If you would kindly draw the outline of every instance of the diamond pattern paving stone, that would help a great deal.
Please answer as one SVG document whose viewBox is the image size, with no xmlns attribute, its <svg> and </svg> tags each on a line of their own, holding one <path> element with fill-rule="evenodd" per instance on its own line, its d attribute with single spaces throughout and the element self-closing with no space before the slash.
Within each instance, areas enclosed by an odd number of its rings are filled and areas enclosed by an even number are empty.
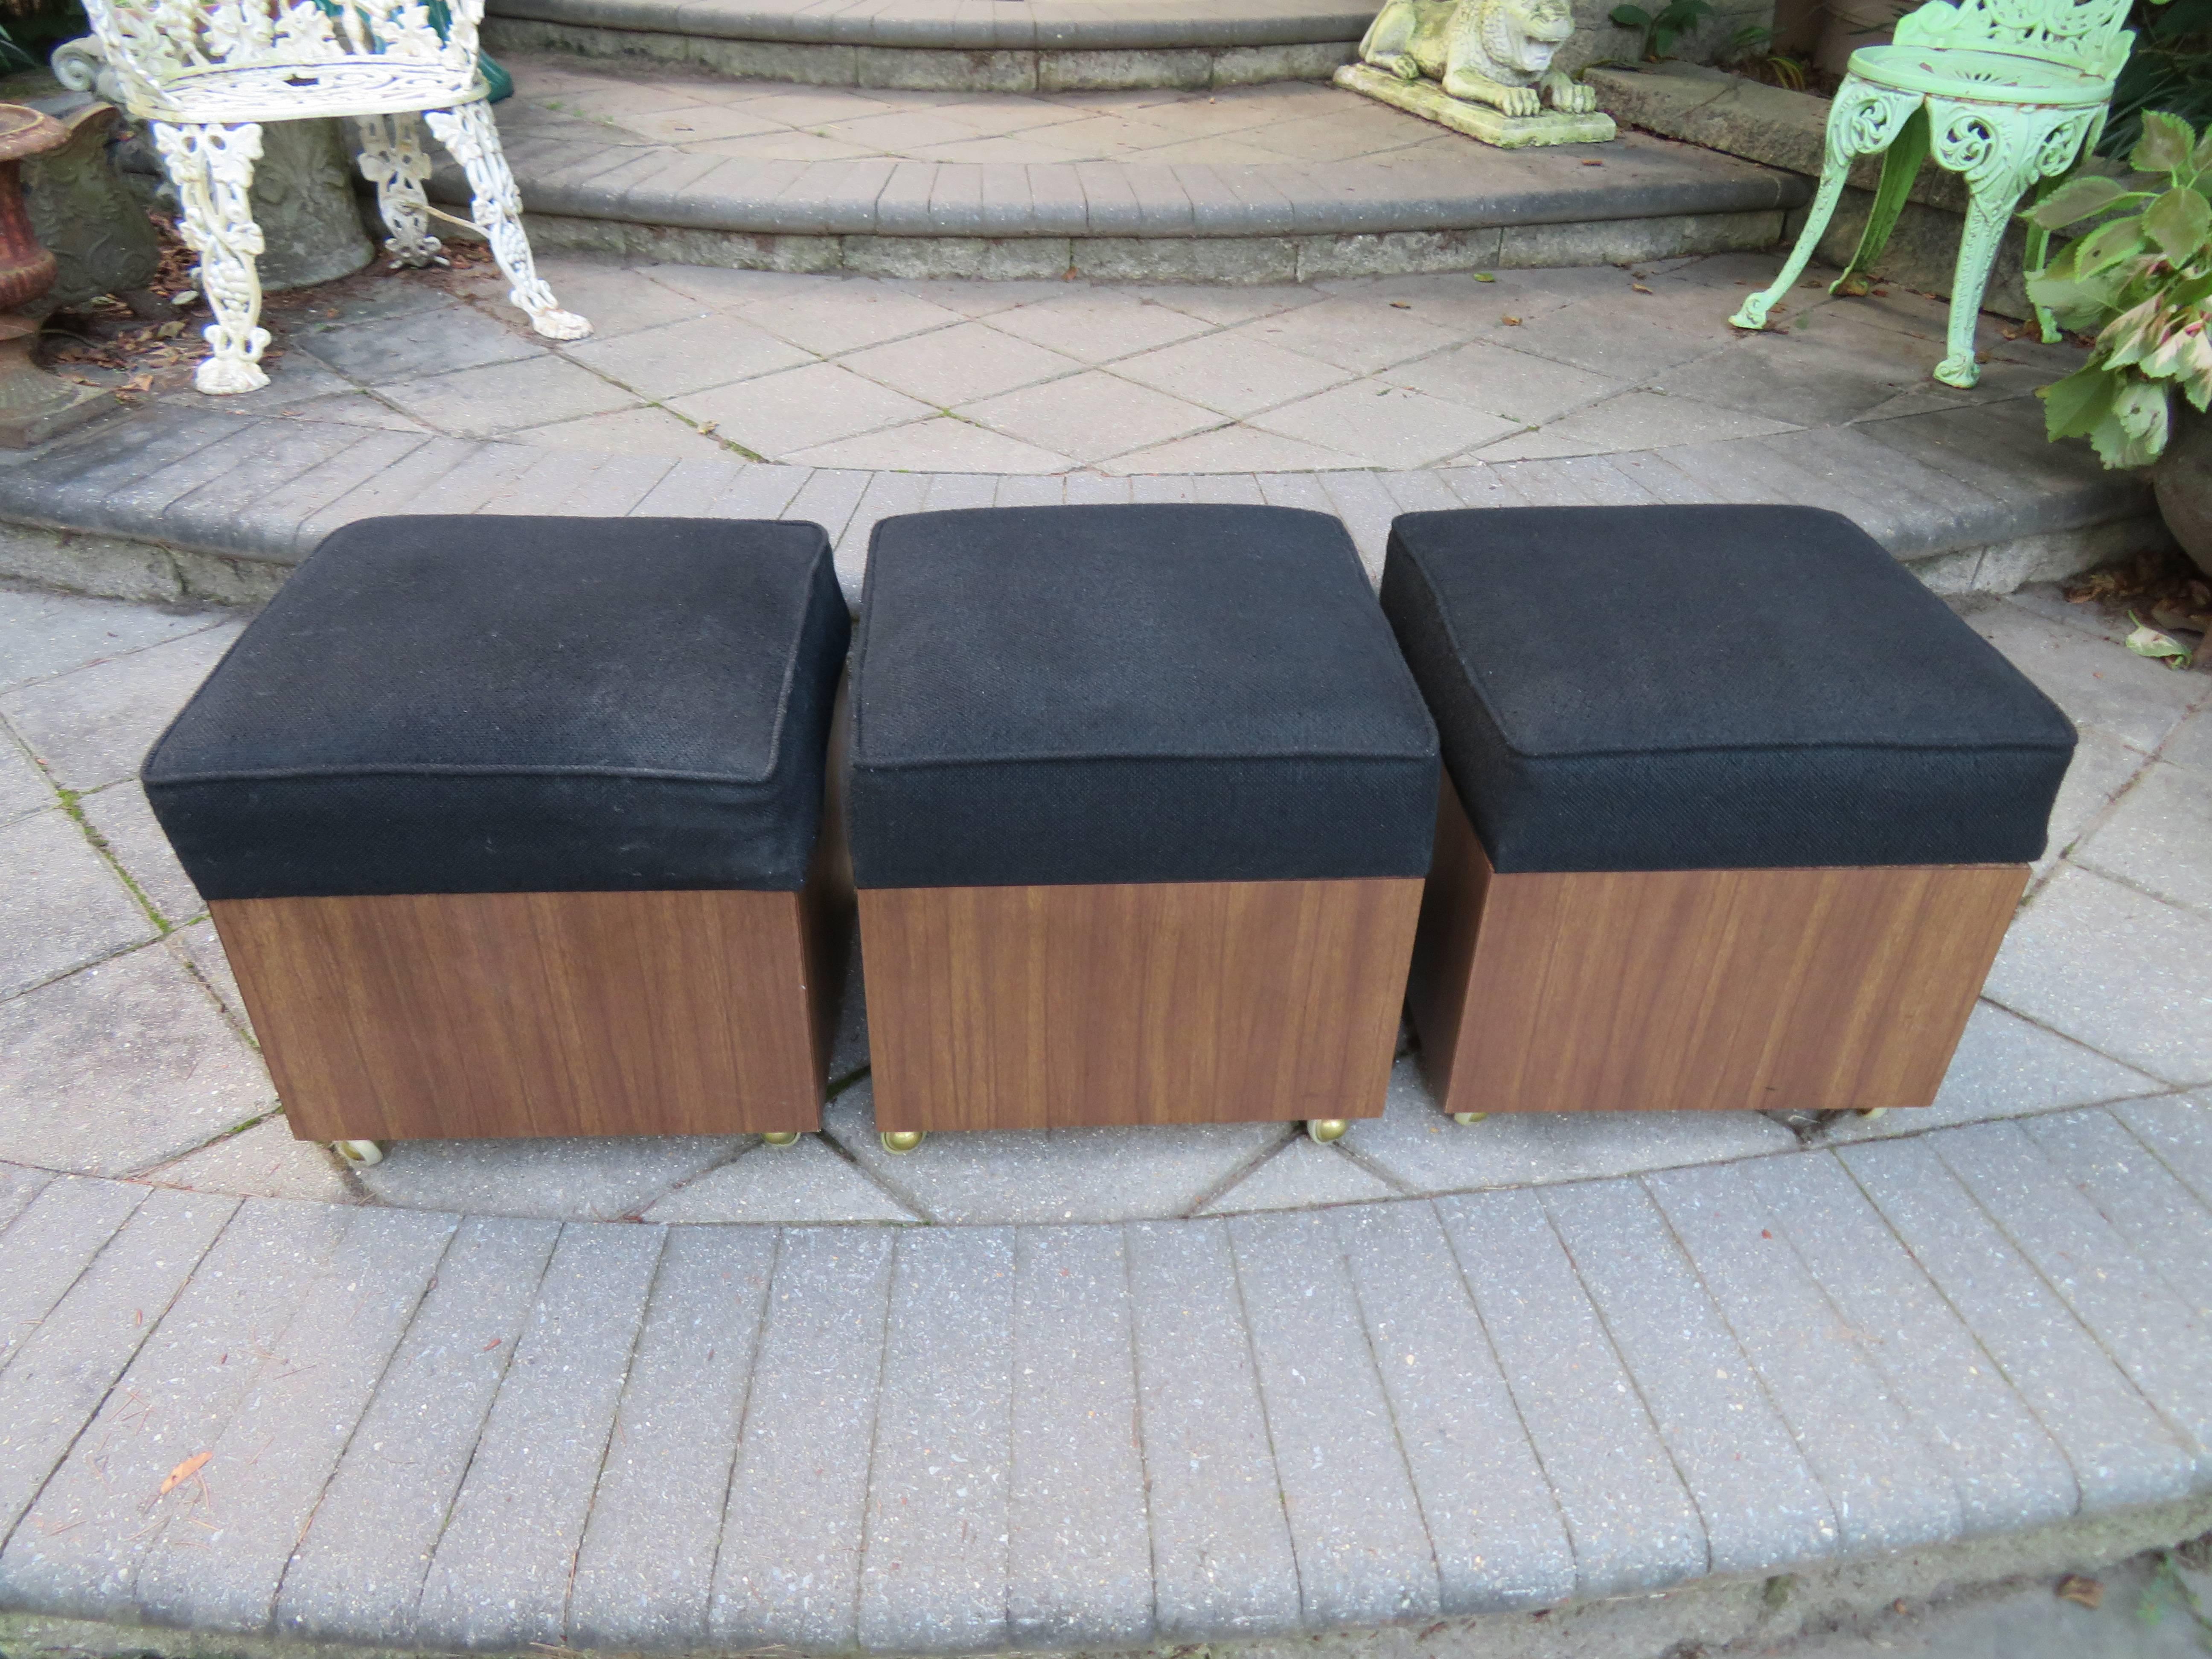
<svg viewBox="0 0 2212 1659">
<path fill-rule="evenodd" d="M 1469 1297 L 1433 1207 L 1419 1203 L 1341 1209 L 1330 1217 L 1344 1249 L 1397 1433 L 1431 1540 L 1440 1581 L 1440 1612 L 1453 1615 L 1550 1606 L 1573 1594 L 1574 1559 L 1560 1512 Z"/>
<path fill-rule="evenodd" d="M 719 1534 L 776 1245 L 775 1234 L 765 1229 L 688 1228 L 671 1231 L 641 1331 L 580 1549 L 569 1600 L 568 1640 L 580 1646 L 681 1650 L 703 1646 Z"/>
<path fill-rule="evenodd" d="M 2194 676 L 2174 674 L 2146 659 L 2116 652 L 2086 630 L 2051 622 L 2015 604 L 2002 602 L 1975 606 L 1964 612 L 1966 620 L 2082 726 L 2100 730 L 2139 750 L 2151 752 L 2206 694 L 2207 686 Z"/>
<path fill-rule="evenodd" d="M 1236 331 L 1186 340 L 1115 362 L 1114 374 L 1226 415 L 1242 417 L 1308 396 L 1352 379 L 1349 371 Z"/>
<path fill-rule="evenodd" d="M 1007 1631 L 1008 1497 L 1015 1268 L 1013 1235 L 1003 1227 L 908 1231 L 898 1239 L 876 1423 L 859 1608 L 861 1645 L 883 1651 L 964 1652 L 1004 1646 Z"/>
<path fill-rule="evenodd" d="M 811 355 L 742 319 L 722 313 L 700 317 L 695 309 L 690 316 L 641 331 L 600 337 L 564 347 L 564 354 L 612 381 L 653 399 L 665 398 L 807 363 Z"/>
<path fill-rule="evenodd" d="M 1648 1195 L 1633 1182 L 1565 1184 L 1544 1190 L 1543 1204 L 1695 1502 L 1708 1535 L 1712 1571 L 1754 1572 L 1836 1553 L 1840 1532 L 1834 1510 L 1736 1340 Z"/>
<path fill-rule="evenodd" d="M 2212 1078 L 2212 988 L 2200 966 L 2212 957 L 2212 917 L 2182 909 L 2078 868 L 2061 867 L 2016 918 L 1989 976 L 1985 992 L 1994 1001 L 2170 1082 L 2191 1085 Z"/>
<path fill-rule="evenodd" d="M 1958 1491 L 1966 1529 L 1970 1534 L 2030 1526 L 2074 1514 L 2081 1496 L 2068 1462 L 2006 1377 L 1838 1162 L 1831 1157 L 1792 1155 L 1746 1161 L 1741 1170 L 1766 1212 L 1768 1225 L 1820 1286 L 1845 1329 L 1863 1334 L 1863 1357 L 1881 1376 Z"/>
<path fill-rule="evenodd" d="M 565 1636 L 568 1584 L 665 1236 L 664 1229 L 565 1225 L 511 1367 L 503 1379 L 424 1581 L 417 1634 L 428 1643 L 513 1649 L 532 1643 L 559 1644 Z"/>
<path fill-rule="evenodd" d="M 270 1349 L 339 1248 L 349 1212 L 333 1208 L 251 1200 L 243 1202 L 87 1429 L 46 1486 L 0 1555 L 0 1583 L 11 1598 L 91 1618 L 129 1617 L 137 1573 L 157 1549 L 161 1529 L 181 1514 L 207 1517 L 215 1509 L 215 1471 L 161 1490 L 172 1471 L 214 1445 L 256 1376 L 255 1358 Z"/>
<path fill-rule="evenodd" d="M 670 406 L 688 418 L 702 422 L 714 422 L 719 436 L 772 459 L 874 429 L 924 417 L 934 412 L 929 405 L 884 387 L 836 363 L 817 362 L 671 400 Z"/>
<path fill-rule="evenodd" d="M 824 1129 L 860 1166 L 920 1214 L 936 1222 L 965 1224 L 1104 1222 L 1182 1213 L 1285 1139 L 1290 1132 L 1282 1124 L 1233 1124 L 1020 1132 L 981 1132 L 933 1135 L 911 1154 L 884 1153 L 874 1126 L 872 1087 L 865 1082 L 846 1091 L 824 1109 Z"/>
<path fill-rule="evenodd" d="M 2212 1468 L 2212 1337 L 2185 1301 L 2175 1295 L 2019 1124 L 1988 1124 L 1937 1133 L 1929 1143 L 2071 1310 L 2164 1417 L 2193 1444 L 2200 1471 Z"/>
<path fill-rule="evenodd" d="M 153 1184 L 200 1191 L 329 1203 L 357 1204 L 362 1196 L 325 1144 L 295 1139 L 281 1112 L 141 1177 Z"/>
<path fill-rule="evenodd" d="M 2144 756 L 2094 730 L 2080 734 L 2072 761 L 2052 810 L 2048 845 L 2043 856 L 2033 863 L 2032 881 L 2041 879 L 2104 814 L 2112 799 L 2143 768 Z M 2169 756 L 2178 736 L 2166 745 Z"/>
<path fill-rule="evenodd" d="M 307 1529 L 276 1596 L 276 1629 L 288 1636 L 382 1642 L 410 1640 L 426 1571 L 477 1443 L 480 1431 L 530 1316 L 561 1229 L 548 1222 L 476 1218 L 462 1222 Z"/>
<path fill-rule="evenodd" d="M 64 1176 L 37 1185 L 42 1172 L 21 1170 L 5 1165 L 5 1190 L 12 1205 L 17 1195 L 33 1194 L 11 1211 L 4 1233 L 0 1233 L 0 1366 L 40 1328 L 40 1323 L 143 1200 L 143 1191 L 100 1180 Z"/>
<path fill-rule="evenodd" d="M 1031 1227 L 1015 1231 L 1014 1364 L 1008 1520 L 1008 1626 L 1012 1645 L 1041 1647 L 1130 1644 L 1150 1639 L 1153 1624 L 1152 1554 L 1144 1466 L 1139 1449 L 1127 1264 L 1123 1234 L 1115 1227 Z"/>
<path fill-rule="evenodd" d="M 545 356 L 506 363 L 490 364 L 390 383 L 380 389 L 382 395 L 414 418 L 455 437 L 488 437 L 522 426 L 605 412 L 637 403 L 636 395 L 584 368 L 556 356 Z"/>
<path fill-rule="evenodd" d="M 1157 1617 L 1160 1636 L 1274 1633 L 1297 1628 L 1301 1609 L 1298 1577 L 1224 1223 L 1206 1222 L 1136 1224 L 1127 1229 L 1143 1445 L 1150 1491 Z"/>
<path fill-rule="evenodd" d="M 402 314 L 335 325 L 293 336 L 295 344 L 341 374 L 364 385 L 380 386 L 416 377 L 541 356 L 543 349 L 527 336 L 487 314 L 457 304 L 428 302 Z"/>
<path fill-rule="evenodd" d="M 325 1486 L 453 1235 L 459 1218 L 385 1211 L 356 1211 L 281 1336 L 231 1360 L 252 1376 L 235 1415 L 207 1443 L 212 1455 L 200 1474 L 210 1496 L 204 1515 L 188 1508 L 173 1512 L 137 1576 L 135 1603 L 149 1617 L 181 1627 L 258 1632 L 269 1623 L 279 1583 Z"/>
<path fill-rule="evenodd" d="M 730 1482 L 708 1630 L 717 1647 L 750 1647 L 773 1643 L 841 1650 L 857 1645 L 856 1616 L 870 1459 L 884 1357 L 893 1241 L 887 1232 L 805 1229 L 782 1234 L 736 1464 Z"/>
<path fill-rule="evenodd" d="M 159 929 L 70 814 L 53 807 L 0 829 L 0 861 L 10 876 L 0 891 L 0 995 L 12 994 L 156 937 Z"/>
<path fill-rule="evenodd" d="M 945 328 L 849 354 L 843 360 L 847 367 L 937 407 L 950 406 L 1047 380 L 1079 368 L 1075 359 L 970 320 Z"/>
<path fill-rule="evenodd" d="M 1339 1236 L 1328 1216 L 1316 1213 L 1240 1218 L 1229 1226 L 1273 1449 L 1296 1554 L 1304 1614 L 1308 1624 L 1329 1628 L 1432 1617 L 1441 1604 L 1435 1556 L 1368 1342 Z"/>
<path fill-rule="evenodd" d="M 158 945 L 97 964 L 0 1005 L 0 1048 L 13 1062 L 0 1075 L 0 1157 L 52 1168 L 115 1176 L 168 1162 L 230 1128 L 264 1115 L 276 1104 L 260 1060 L 234 1031 L 184 965 Z"/>
<path fill-rule="evenodd" d="M 82 798 L 78 804 L 88 827 L 158 914 L 173 927 L 204 913 L 207 907 L 180 865 L 155 817 L 140 784 L 131 778 Z"/>
<path fill-rule="evenodd" d="M 2093 1109 L 2039 1118 L 2023 1126 L 2045 1156 L 2083 1192 L 2165 1285 L 2186 1304 L 2201 1328 L 2212 1320 L 2212 1209 L 2194 1196 L 2110 1111 Z"/>
<path fill-rule="evenodd" d="M 2208 853 L 2201 829 L 2212 819 L 2212 777 L 2154 761 L 2074 854 L 2078 863 L 2198 911 L 2212 911 L 2212 853 Z"/>
<path fill-rule="evenodd" d="M 1791 1132 L 1759 1115 L 1739 1112 L 1638 1114 L 1506 1115 L 1472 1126 L 1459 1126 L 1437 1107 L 1413 1057 L 1396 1062 L 1382 1118 L 1355 1121 L 1343 1142 L 1358 1158 L 1413 1192 L 1431 1194 L 1586 1179 L 1788 1150 L 1796 1144 Z"/>
<path fill-rule="evenodd" d="M 1316 1144 L 1304 1133 L 1297 1133 L 1256 1169 L 1199 1208 L 1197 1214 L 1225 1215 L 1375 1201 L 1400 1196 L 1397 1190 L 1333 1146 Z"/>
<path fill-rule="evenodd" d="M 653 1205 L 645 1218 L 656 1223 L 739 1223 L 803 1224 L 912 1222 L 921 1219 L 815 1135 L 805 1135 L 787 1147 L 763 1146 L 692 1179 Z"/>
<path fill-rule="evenodd" d="M 2066 1454 L 2081 1489 L 2084 1509 L 2154 1501 L 2187 1489 L 2195 1449 L 2161 1419 L 2035 1270 L 2009 1243 L 1947 1168 L 1927 1137 L 1844 1149 L 1836 1154 Z"/>
<path fill-rule="evenodd" d="M 1511 349 L 1508 345 L 1479 341 L 1385 370 L 1377 377 L 1391 383 L 1409 386 L 1525 426 L 1549 420 L 1625 389 L 1625 383 Z"/>
<path fill-rule="evenodd" d="M 369 1190 L 386 1203 L 477 1215 L 611 1219 L 640 1214 L 668 1188 L 723 1162 L 752 1142 L 750 1137 L 620 1137 L 492 1140 L 401 1141 L 390 1146 L 383 1161 L 357 1172 Z"/>
<path fill-rule="evenodd" d="M 19 689 L 0 698 L 0 712 L 60 786 L 83 792 L 136 775 L 145 753 L 229 646 L 245 624 L 228 618 L 188 635 Z"/>
<path fill-rule="evenodd" d="M 1468 1288 L 1560 1508 L 1575 1558 L 1577 1595 L 1625 1595 L 1699 1576 L 1709 1569 L 1709 1547 L 1694 1504 L 1534 1193 L 1513 1192 L 1443 1200 L 1437 1206 Z"/>
<path fill-rule="evenodd" d="M 0 1382 L 0 1533 L 21 1532 L 18 1524 L 149 1335 L 239 1205 L 234 1199 L 170 1193 L 150 1194 L 15 1352 Z M 18 1599 L 15 1572 L 8 1554 L 0 1552 L 0 1595 Z"/>
<path fill-rule="evenodd" d="M 1905 1548 L 1955 1538 L 1965 1524 L 1954 1485 L 1847 1334 L 1840 1330 L 1820 1290 L 1772 1226 L 1772 1218 L 1738 1165 L 1666 1172 L 1644 1180 L 1755 1370 L 1834 1508 L 1843 1551 L 1855 1553 Z"/>
<path fill-rule="evenodd" d="M 956 412 L 996 431 L 1088 463 L 1222 423 L 1222 417 L 1212 410 L 1096 370 L 963 405 Z"/>
<path fill-rule="evenodd" d="M 27 815 L 56 805 L 57 797 L 46 775 L 10 734 L 0 727 L 0 824 L 10 823 Z"/>
<path fill-rule="evenodd" d="M 1929 1108 L 1890 1111 L 1872 1120 L 1849 1114 L 1828 1125 L 1823 1137 L 1830 1145 L 1918 1133 L 1932 1127 L 2031 1114 L 2166 1091 L 2162 1083 L 1984 1000 L 1977 1004 L 1936 1099 Z"/>
</svg>

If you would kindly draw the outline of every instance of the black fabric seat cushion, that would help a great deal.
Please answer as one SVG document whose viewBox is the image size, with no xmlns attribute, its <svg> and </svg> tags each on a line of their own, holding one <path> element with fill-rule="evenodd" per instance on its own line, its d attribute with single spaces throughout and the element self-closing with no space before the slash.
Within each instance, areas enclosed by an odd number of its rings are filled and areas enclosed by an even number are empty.
<svg viewBox="0 0 2212 1659">
<path fill-rule="evenodd" d="M 823 530 L 814 524 L 694 520 L 424 516 L 365 520 L 328 537 L 239 640 L 149 756 L 143 779 L 155 811 L 191 878 L 209 899 L 376 894 L 800 888 L 818 831 L 829 724 L 850 632 Z"/>
<path fill-rule="evenodd" d="M 988 509 L 886 519 L 874 531 L 854 665 L 848 826 L 857 883 L 876 888 L 1421 877 L 1429 865 L 1438 767 L 1434 729 L 1341 525 L 1325 514 L 1255 506 L 1142 505 Z"/>
<path fill-rule="evenodd" d="M 1477 510 L 1408 514 L 1395 521 L 1386 560 L 1382 602 L 1440 726 L 1447 768 L 1495 867 L 1501 872 L 1618 871 L 2014 862 L 2039 857 L 2075 734 L 2063 713 L 1856 524 L 1826 511 L 1771 505 Z"/>
</svg>

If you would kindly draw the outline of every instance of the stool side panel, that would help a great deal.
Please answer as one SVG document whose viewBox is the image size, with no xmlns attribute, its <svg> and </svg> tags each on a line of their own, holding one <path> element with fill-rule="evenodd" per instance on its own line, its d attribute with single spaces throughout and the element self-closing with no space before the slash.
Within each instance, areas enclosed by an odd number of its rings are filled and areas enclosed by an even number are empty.
<svg viewBox="0 0 2212 1659">
<path fill-rule="evenodd" d="M 672 892 L 431 895 L 218 901 L 210 906 L 294 1134 L 300 1139 L 416 1139 L 614 1134 L 714 1134 L 818 1128 L 823 1083 L 815 1057 L 827 1017 L 811 1006 L 824 993 L 808 961 L 802 893 L 687 890 Z"/>
<path fill-rule="evenodd" d="M 1374 1116 L 1382 1112 L 1421 893 L 1418 879 L 1351 880 L 862 890 L 859 895 L 878 1127 L 889 1130 L 1012 1129 Z"/>
<path fill-rule="evenodd" d="M 1872 1108 L 1931 1104 L 2027 880 L 2026 866 L 1878 866 L 1798 869 L 1494 874 L 1471 829 L 1439 834 L 1461 868 L 1441 884 L 1483 893 L 1479 915 L 1437 903 L 1415 956 L 1422 972 L 1410 996 L 1431 1080 L 1450 1112 Z"/>
</svg>

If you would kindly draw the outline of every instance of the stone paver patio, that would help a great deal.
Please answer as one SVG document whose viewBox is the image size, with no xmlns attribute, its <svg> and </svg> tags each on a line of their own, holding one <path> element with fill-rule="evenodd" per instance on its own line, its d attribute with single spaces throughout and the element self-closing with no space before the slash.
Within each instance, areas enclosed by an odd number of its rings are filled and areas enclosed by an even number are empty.
<svg viewBox="0 0 2212 1659">
<path fill-rule="evenodd" d="M 1449 1122 L 1401 1055 L 1385 1115 L 1322 1148 L 1284 1126 L 938 1138 L 894 1158 L 873 1138 L 863 1010 L 848 1008 L 825 1133 L 781 1151 L 746 1139 L 402 1146 L 362 1173 L 288 1136 L 203 907 L 164 847 L 135 779 L 143 750 L 243 624 L 239 612 L 0 587 L 0 1607 L 33 1613 L 425 1648 L 934 1651 L 1211 1642 L 1491 1616 L 1734 1577 L 1771 1574 L 2188 1501 L 2212 1483 L 2212 682 L 2128 654 L 2113 620 L 2033 583 L 2150 537 L 2139 486 L 2040 441 L 2032 391 L 2074 357 L 1991 331 L 1979 391 L 1930 386 L 1939 308 L 1909 294 L 1843 305 L 1808 290 L 1793 332 L 1740 340 L 1720 319 L 1771 257 L 1231 289 L 799 277 L 553 254 L 546 267 L 601 336 L 559 349 L 515 331 L 475 273 L 373 279 L 295 310 L 274 386 L 221 404 L 189 393 L 0 467 L 5 568 L 113 592 L 263 594 L 334 524 L 380 510 L 778 513 L 824 522 L 850 591 L 884 514 L 1000 500 L 1261 499 L 1340 512 L 1371 562 L 1392 511 L 1480 501 L 1805 499 L 1859 516 L 2076 718 L 2083 736 L 2044 859 L 1937 1107 L 1869 1121 L 1697 1115 Z"/>
</svg>

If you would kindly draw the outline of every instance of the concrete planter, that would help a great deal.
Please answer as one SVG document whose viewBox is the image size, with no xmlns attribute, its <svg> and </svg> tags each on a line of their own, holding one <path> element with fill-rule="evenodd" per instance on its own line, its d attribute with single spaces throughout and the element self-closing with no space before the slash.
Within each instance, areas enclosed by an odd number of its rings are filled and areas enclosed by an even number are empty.
<svg viewBox="0 0 2212 1659">
<path fill-rule="evenodd" d="M 2166 452 L 2149 473 L 2160 513 L 2175 539 L 2207 575 L 2212 575 L 2212 416 L 2203 415 L 2176 398 L 2175 425 Z"/>
</svg>

